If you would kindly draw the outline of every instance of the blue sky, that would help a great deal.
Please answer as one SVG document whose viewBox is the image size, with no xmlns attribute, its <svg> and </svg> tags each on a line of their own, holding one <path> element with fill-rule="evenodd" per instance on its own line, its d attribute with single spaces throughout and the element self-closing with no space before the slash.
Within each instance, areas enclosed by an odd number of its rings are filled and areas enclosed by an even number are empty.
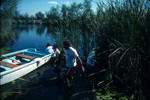
<svg viewBox="0 0 150 100">
<path fill-rule="evenodd" d="M 59 6 L 61 7 L 62 4 L 68 5 L 68 6 L 72 4 L 74 2 L 79 3 L 83 3 L 84 0 L 20 0 L 18 7 L 18 12 L 19 10 L 20 14 L 23 14 L 28 13 L 30 15 L 36 15 L 34 14 L 40 11 L 43 13 L 46 13 L 44 12 L 49 11 L 52 6 L 60 5 Z M 96 0 L 93 0 L 92 4 L 92 8 L 95 12 L 96 10 Z"/>
<path fill-rule="evenodd" d="M 61 7 L 62 3 L 63 4 L 70 6 L 73 2 L 79 3 L 83 3 L 84 0 L 20 0 L 18 7 L 18 12 L 19 10 L 20 14 L 23 14 L 28 13 L 30 15 L 36 15 L 34 14 L 40 11 L 43 13 L 46 13 L 44 12 L 49 11 L 52 6 L 56 6 L 57 5 Z M 97 5 L 96 7 L 96 2 L 101 1 L 107 1 L 105 0 L 92 0 L 92 7 L 93 11 L 96 11 Z M 150 1 L 149 4 L 150 6 Z"/>
</svg>

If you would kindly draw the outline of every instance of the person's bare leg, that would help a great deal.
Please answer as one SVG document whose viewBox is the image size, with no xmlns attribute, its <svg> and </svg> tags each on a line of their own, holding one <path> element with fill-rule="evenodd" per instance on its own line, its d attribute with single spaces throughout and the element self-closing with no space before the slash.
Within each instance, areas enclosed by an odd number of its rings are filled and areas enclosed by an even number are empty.
<svg viewBox="0 0 150 100">
<path fill-rule="evenodd" d="M 72 81 L 73 80 L 73 76 L 71 76 Z"/>
<path fill-rule="evenodd" d="M 69 78 L 67 76 L 66 81 L 68 87 L 69 85 Z"/>
</svg>

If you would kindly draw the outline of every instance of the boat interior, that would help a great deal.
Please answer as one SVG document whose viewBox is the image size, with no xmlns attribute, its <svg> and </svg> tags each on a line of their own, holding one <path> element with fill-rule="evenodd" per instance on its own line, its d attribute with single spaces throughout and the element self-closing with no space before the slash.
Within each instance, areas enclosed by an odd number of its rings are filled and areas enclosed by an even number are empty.
<svg viewBox="0 0 150 100">
<path fill-rule="evenodd" d="M 30 62 L 36 58 L 40 58 L 46 55 L 46 53 L 38 52 L 20 52 L 22 53 L 18 53 L 7 56 L 1 56 L 0 63 L 0 72 L 1 72 L 14 68 L 27 63 Z"/>
</svg>

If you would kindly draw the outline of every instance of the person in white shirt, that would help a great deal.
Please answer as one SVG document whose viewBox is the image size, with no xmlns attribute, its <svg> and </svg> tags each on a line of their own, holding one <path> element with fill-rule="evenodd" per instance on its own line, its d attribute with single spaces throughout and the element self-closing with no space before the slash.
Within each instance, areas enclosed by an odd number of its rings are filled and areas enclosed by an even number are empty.
<svg viewBox="0 0 150 100">
<path fill-rule="evenodd" d="M 59 49 L 58 49 L 56 44 L 54 44 L 53 47 L 54 53 L 53 57 L 58 57 L 60 53 Z"/>
<path fill-rule="evenodd" d="M 47 52 L 53 55 L 54 53 L 53 46 L 52 48 L 51 44 L 47 43 L 46 48 L 46 52 Z"/>
<path fill-rule="evenodd" d="M 77 59 L 78 59 L 81 65 L 82 70 L 84 73 L 85 70 L 82 62 L 76 50 L 72 47 L 71 46 L 69 41 L 67 40 L 63 42 L 63 46 L 64 46 L 63 50 L 64 51 L 60 52 L 65 54 L 66 62 L 67 71 L 66 74 L 66 83 L 68 87 L 69 85 L 70 79 L 73 79 L 73 72 L 76 70 L 77 66 Z"/>
<path fill-rule="evenodd" d="M 56 44 L 54 44 L 52 48 L 54 52 L 51 58 L 50 62 L 53 67 L 55 63 L 56 65 L 56 63 L 58 59 L 57 59 L 60 53 L 59 49 L 58 49 Z"/>
</svg>

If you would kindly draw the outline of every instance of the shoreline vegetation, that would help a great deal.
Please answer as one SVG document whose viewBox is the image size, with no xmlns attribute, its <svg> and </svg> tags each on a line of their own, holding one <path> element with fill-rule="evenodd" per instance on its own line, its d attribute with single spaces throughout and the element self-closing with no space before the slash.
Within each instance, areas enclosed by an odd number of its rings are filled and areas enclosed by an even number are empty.
<svg viewBox="0 0 150 100">
<path fill-rule="evenodd" d="M 66 39 L 69 34 L 76 34 L 73 29 L 78 29 L 80 34 L 91 36 L 95 36 L 96 45 L 101 48 L 96 51 L 96 55 L 98 64 L 95 66 L 97 70 L 94 72 L 88 75 L 89 80 L 92 80 L 94 89 L 92 91 L 97 99 L 104 95 L 108 94 L 111 99 L 116 98 L 120 98 L 121 100 L 131 99 L 132 100 L 150 100 L 150 82 L 149 78 L 150 74 L 150 30 L 150 13 L 149 0 L 126 0 L 122 1 L 116 0 L 107 0 L 107 3 L 102 2 L 99 0 L 97 3 L 97 10 L 95 14 L 91 8 L 91 4 L 92 0 L 84 0 L 83 4 L 74 3 L 69 6 L 64 5 L 50 8 L 50 10 L 45 13 L 39 12 L 34 16 L 30 16 L 26 13 L 25 15 L 20 15 L 18 11 L 16 11 L 15 7 L 17 4 L 18 0 L 11 1 L 11 0 L 6 1 L 2 0 L 2 8 L 4 8 L 5 3 L 10 3 L 13 9 L 10 7 L 6 9 L 0 9 L 1 11 L 1 25 L 0 29 L 1 37 L 1 48 L 5 47 L 8 41 L 13 42 L 16 35 L 11 30 L 8 26 L 14 24 L 36 24 L 45 25 L 56 34 L 61 28 L 62 34 L 66 34 Z M 122 95 L 126 96 L 121 99 L 121 97 Z M 8 12 L 4 11 L 8 9 Z M 89 49 L 88 47 L 84 49 Z"/>
</svg>

